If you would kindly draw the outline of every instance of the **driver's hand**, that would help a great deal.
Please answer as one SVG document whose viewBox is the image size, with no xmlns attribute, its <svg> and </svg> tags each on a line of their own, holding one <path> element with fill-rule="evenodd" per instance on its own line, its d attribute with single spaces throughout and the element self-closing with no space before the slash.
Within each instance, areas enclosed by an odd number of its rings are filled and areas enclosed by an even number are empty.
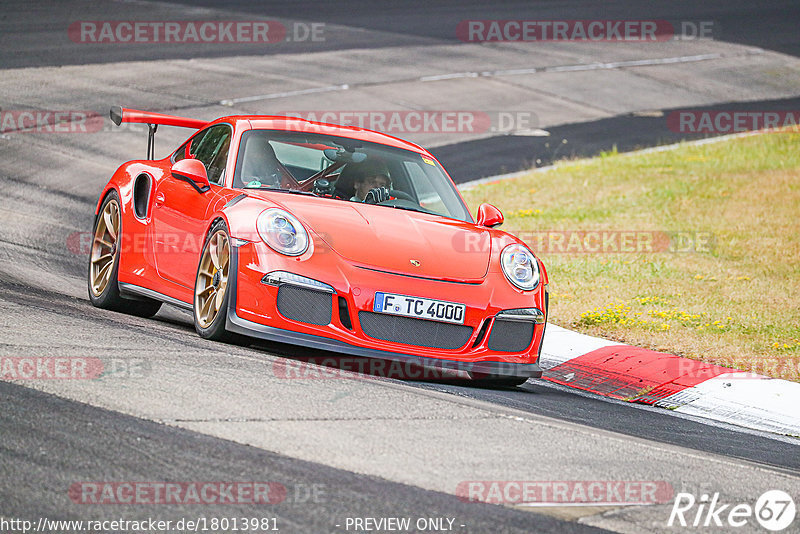
<svg viewBox="0 0 800 534">
<path fill-rule="evenodd" d="M 367 203 L 378 204 L 390 200 L 389 190 L 385 187 L 377 187 L 379 188 L 374 188 L 369 191 L 366 196 L 364 202 Z"/>
</svg>

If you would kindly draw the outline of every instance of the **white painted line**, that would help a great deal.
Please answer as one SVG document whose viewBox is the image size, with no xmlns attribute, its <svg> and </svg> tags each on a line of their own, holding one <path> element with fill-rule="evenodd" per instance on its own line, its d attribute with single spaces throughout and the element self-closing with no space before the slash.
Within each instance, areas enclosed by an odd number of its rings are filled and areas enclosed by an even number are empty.
<svg viewBox="0 0 800 534">
<path fill-rule="evenodd" d="M 423 82 L 445 80 L 449 79 L 464 78 L 472 78 L 480 76 L 477 72 L 461 72 L 459 73 L 444 74 L 438 75 L 424 76 L 419 78 L 419 81 Z"/>
<path fill-rule="evenodd" d="M 700 416 L 679 412 L 675 410 L 666 410 L 657 404 L 651 405 L 631 402 L 603 396 L 587 391 L 548 381 L 544 379 L 535 379 L 534 387 L 545 388 L 565 392 L 585 398 L 589 398 L 610 404 L 623 405 L 636 409 L 667 415 L 715 427 L 738 432 L 745 434 L 767 438 L 777 441 L 795 444 L 800 443 L 796 438 L 746 427 L 733 423 L 709 419 L 707 415 Z"/>
<path fill-rule="evenodd" d="M 492 76 L 506 76 L 525 75 L 544 72 L 565 72 L 599 70 L 609 70 L 629 67 L 648 66 L 697 62 L 724 58 L 724 54 L 714 53 L 708 54 L 634 60 L 629 60 L 613 62 L 601 62 L 582 64 L 551 66 L 535 68 L 517 69 L 511 69 L 480 72 L 481 76 L 491 77 Z"/>
<path fill-rule="evenodd" d="M 708 54 L 689 56 L 684 56 L 650 59 L 630 60 L 615 62 L 599 63 L 545 68 L 544 71 L 549 72 L 581 71 L 586 70 L 605 70 L 629 67 L 648 66 L 696 62 L 723 58 L 722 54 L 714 53 L 716 54 Z"/>
<path fill-rule="evenodd" d="M 510 135 L 521 136 L 546 137 L 551 135 L 549 131 L 542 129 L 535 128 L 533 129 L 517 130 L 509 133 Z"/>
<path fill-rule="evenodd" d="M 711 54 L 707 54 L 635 60 L 628 60 L 613 62 L 599 62 L 584 64 L 549 66 L 535 68 L 509 69 L 490 71 L 484 71 L 479 74 L 484 77 L 526 75 L 545 72 L 565 72 L 599 70 L 607 70 L 631 67 L 687 63 L 697 62 L 724 58 L 724 54 L 715 53 Z M 751 53 L 761 53 L 759 52 L 748 52 Z"/>
<path fill-rule="evenodd" d="M 733 372 L 711 378 L 656 402 L 654 408 L 666 409 L 669 414 L 693 417 L 703 421 L 712 421 L 792 438 L 800 438 L 800 414 L 797 409 L 800 404 L 800 384 L 793 382 L 747 373 Z M 603 347 L 621 344 L 575 332 L 548 323 L 539 364 L 545 372 L 555 366 Z M 594 397 L 599 395 L 590 393 L 584 395 Z M 581 390 L 570 390 L 579 394 Z"/>
<path fill-rule="evenodd" d="M 710 418 L 759 430 L 800 437 L 800 415 L 797 408 L 800 404 L 800 383 L 764 377 L 751 377 L 743 378 L 736 373 L 714 377 L 684 391 L 687 395 L 674 411 L 681 413 Z M 674 402 L 668 397 L 658 404 L 669 404 Z"/>
<path fill-rule="evenodd" d="M 350 89 L 349 84 L 335 85 L 276 93 L 223 100 L 218 103 L 221 105 L 228 106 L 232 106 L 239 103 L 243 103 L 303 95 L 346 90 Z"/>
<path fill-rule="evenodd" d="M 589 161 L 591 158 L 584 158 L 577 160 L 562 160 L 550 165 L 531 169 L 491 176 L 457 184 L 457 188 L 462 192 L 483 184 L 512 179 L 538 172 L 548 172 L 563 166 Z M 690 141 L 683 141 L 672 144 L 653 147 L 627 152 L 619 153 L 619 156 L 624 157 L 674 150 L 684 146 L 698 146 L 716 143 L 732 139 L 760 135 L 764 132 L 758 131 L 744 132 Z"/>
<path fill-rule="evenodd" d="M 491 71 L 487 71 L 481 72 L 481 76 L 489 77 L 494 76 L 504 76 L 523 75 L 532 74 L 543 71 L 545 69 L 541 68 L 524 68 L 522 69 L 511 69 Z"/>
<path fill-rule="evenodd" d="M 703 61 L 728 57 L 718 53 L 697 55 L 622 61 L 613 62 L 549 66 L 534 68 L 510 69 L 492 71 L 447 73 L 418 77 L 417 81 L 426 82 L 466 78 L 524 75 L 545 72 L 565 72 L 615 69 L 628 67 L 649 66 Z M 408 79 L 396 79 L 378 83 L 340 84 L 317 88 L 299 90 L 222 100 L 218 104 L 231 107 L 235 104 L 326 92 L 346 90 L 362 85 L 384 85 L 412 81 Z M 749 50 L 748 54 L 764 52 Z"/>
</svg>

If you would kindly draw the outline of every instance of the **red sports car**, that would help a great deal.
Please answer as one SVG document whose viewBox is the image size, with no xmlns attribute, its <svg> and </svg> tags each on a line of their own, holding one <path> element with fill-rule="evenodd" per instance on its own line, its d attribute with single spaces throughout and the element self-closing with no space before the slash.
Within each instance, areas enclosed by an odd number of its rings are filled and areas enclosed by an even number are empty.
<svg viewBox="0 0 800 534">
<path fill-rule="evenodd" d="M 124 163 L 104 187 L 96 211 L 88 279 L 89 295 L 94 306 L 150 317 L 166 302 L 192 311 L 197 332 L 206 339 L 228 341 L 257 338 L 367 357 L 403 361 L 458 370 L 498 383 L 515 385 L 542 374 L 538 362 L 547 311 L 547 278 L 543 264 L 520 239 L 495 228 L 504 222 L 501 212 L 489 204 L 480 205 L 475 222 L 448 174 L 429 152 L 409 142 L 369 130 L 276 116 L 229 116 L 209 122 L 114 107 L 111 112 L 112 121 L 149 124 L 148 158 Z M 168 157 L 156 160 L 153 155 L 153 136 L 159 124 L 199 130 Z"/>
</svg>

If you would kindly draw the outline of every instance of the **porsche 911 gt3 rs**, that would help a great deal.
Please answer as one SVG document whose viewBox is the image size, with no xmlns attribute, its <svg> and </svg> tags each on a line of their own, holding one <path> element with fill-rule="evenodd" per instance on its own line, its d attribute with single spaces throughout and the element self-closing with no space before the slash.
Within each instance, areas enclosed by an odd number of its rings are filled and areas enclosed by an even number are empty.
<svg viewBox="0 0 800 534">
<path fill-rule="evenodd" d="M 414 362 L 457 369 L 505 384 L 518 384 L 542 374 L 538 362 L 547 316 L 547 276 L 543 264 L 521 240 L 498 229 L 504 216 L 491 204 L 482 204 L 474 220 L 454 184 L 435 157 L 417 145 L 373 131 L 276 116 L 229 116 L 209 122 L 115 107 L 111 111 L 112 121 L 149 124 L 148 158 L 122 164 L 103 189 L 96 210 L 88 279 L 89 296 L 94 306 L 150 317 L 166 302 L 192 311 L 196 331 L 204 338 L 222 341 L 256 338 L 367 357 Z M 165 159 L 154 159 L 153 138 L 159 124 L 198 130 Z"/>
</svg>

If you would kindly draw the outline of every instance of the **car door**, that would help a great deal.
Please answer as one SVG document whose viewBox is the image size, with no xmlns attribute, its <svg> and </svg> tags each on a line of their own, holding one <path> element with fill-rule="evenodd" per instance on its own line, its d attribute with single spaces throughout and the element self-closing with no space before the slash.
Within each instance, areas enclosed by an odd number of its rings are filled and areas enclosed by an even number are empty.
<svg viewBox="0 0 800 534">
<path fill-rule="evenodd" d="M 211 189 L 201 194 L 188 182 L 173 177 L 169 172 L 158 182 L 154 202 L 153 219 L 156 266 L 159 274 L 164 279 L 190 289 L 194 287 L 196 272 L 205 237 L 208 213 L 218 197 L 220 189 L 224 182 L 225 169 L 232 136 L 232 127 L 226 123 L 211 127 L 198 133 L 175 153 L 172 162 L 188 157 L 194 157 L 205 165 L 211 185 Z"/>
</svg>

